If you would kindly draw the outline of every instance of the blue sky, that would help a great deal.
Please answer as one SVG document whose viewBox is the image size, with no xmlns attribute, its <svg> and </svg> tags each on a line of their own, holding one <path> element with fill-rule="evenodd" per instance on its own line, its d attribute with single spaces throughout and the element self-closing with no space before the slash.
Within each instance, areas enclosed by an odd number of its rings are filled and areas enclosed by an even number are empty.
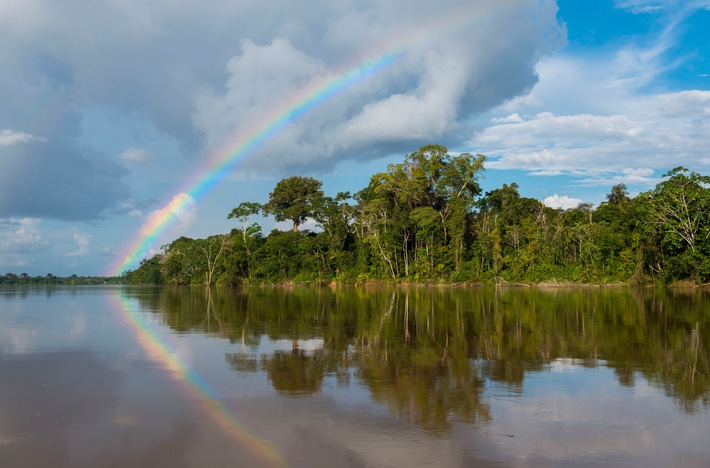
<svg viewBox="0 0 710 468">
<path fill-rule="evenodd" d="M 241 201 L 266 201 L 277 180 L 290 175 L 311 175 L 323 181 L 326 193 L 361 190 L 372 175 L 426 143 L 445 144 L 451 152 L 484 153 L 488 158 L 483 186 L 487 191 L 515 181 L 523 194 L 562 208 L 582 202 L 600 203 L 613 184 L 625 183 L 633 195 L 654 187 L 664 172 L 681 165 L 708 175 L 710 169 L 710 0 L 510 0 L 374 1 L 309 2 L 308 7 L 283 0 L 273 0 L 265 15 L 263 3 L 255 0 L 183 2 L 140 0 L 78 2 L 4 0 L 0 6 L 0 213 L 0 273 L 101 275 L 111 270 L 145 227 L 176 195 L 189 201 L 153 249 L 181 235 L 200 238 L 236 227 L 226 214 Z M 329 82 L 351 67 L 390 53 L 397 57 L 390 65 L 350 86 L 290 123 L 247 157 L 235 156 L 233 169 L 202 196 L 192 199 L 188 188 L 202 177 L 216 156 L 226 156 L 224 145 L 314 83 Z M 259 219 L 266 233 L 276 225 L 270 219 Z"/>
</svg>

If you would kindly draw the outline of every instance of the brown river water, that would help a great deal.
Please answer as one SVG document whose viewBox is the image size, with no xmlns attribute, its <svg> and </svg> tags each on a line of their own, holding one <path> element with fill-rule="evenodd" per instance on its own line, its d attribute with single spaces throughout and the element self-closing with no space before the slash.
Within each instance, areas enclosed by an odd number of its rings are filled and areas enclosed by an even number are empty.
<svg viewBox="0 0 710 468">
<path fill-rule="evenodd" d="M 405 289 L 249 288 L 245 289 L 144 287 L 0 287 L 0 468 L 67 467 L 506 467 L 605 466 L 710 467 L 710 292 L 702 290 L 429 288 Z"/>
</svg>

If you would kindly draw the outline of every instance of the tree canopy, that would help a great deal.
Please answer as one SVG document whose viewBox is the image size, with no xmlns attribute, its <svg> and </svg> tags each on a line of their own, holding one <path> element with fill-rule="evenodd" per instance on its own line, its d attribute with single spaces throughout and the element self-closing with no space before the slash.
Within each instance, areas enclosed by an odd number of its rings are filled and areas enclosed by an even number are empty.
<svg viewBox="0 0 710 468">
<path fill-rule="evenodd" d="M 307 218 L 314 216 L 318 207 L 322 204 L 323 194 L 321 188 L 322 182 L 310 177 L 293 176 L 282 180 L 278 183 L 269 197 L 269 201 L 263 208 L 265 213 L 272 214 L 277 221 L 291 220 L 293 223 L 293 232 L 298 231 L 298 226 L 302 224 Z"/>
<path fill-rule="evenodd" d="M 516 182 L 482 193 L 479 181 L 484 172 L 485 156 L 466 153 L 451 155 L 443 145 L 429 145 L 405 156 L 401 163 L 389 165 L 384 172 L 373 174 L 367 186 L 353 194 L 324 195 L 319 179 L 295 176 L 282 179 L 270 194 L 267 205 L 243 201 L 226 216 L 240 223 L 232 232 L 203 239 L 179 238 L 125 277 L 128 282 L 185 284 L 293 281 L 298 282 L 363 282 L 371 280 L 418 282 L 486 282 L 662 283 L 687 281 L 699 284 L 710 282 L 710 178 L 681 167 L 670 170 L 654 189 L 632 198 L 624 184 L 615 184 L 599 207 L 588 203 L 566 210 L 547 207 L 542 201 L 522 196 Z M 291 232 L 274 231 L 264 236 L 258 223 L 251 221 L 260 211 L 280 221 L 291 220 L 294 228 Z M 299 231 L 298 227 L 311 217 L 316 223 L 317 229 Z"/>
</svg>

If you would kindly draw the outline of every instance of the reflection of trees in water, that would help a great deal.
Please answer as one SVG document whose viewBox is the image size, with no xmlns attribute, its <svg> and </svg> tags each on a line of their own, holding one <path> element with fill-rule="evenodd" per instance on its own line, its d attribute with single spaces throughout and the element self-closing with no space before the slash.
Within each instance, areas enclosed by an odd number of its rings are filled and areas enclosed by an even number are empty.
<svg viewBox="0 0 710 468">
<path fill-rule="evenodd" d="M 291 351 L 276 351 L 269 356 L 263 354 L 261 358 L 262 367 L 266 372 L 275 389 L 281 393 L 289 395 L 305 395 L 315 393 L 320 389 L 324 376 L 324 368 L 323 361 L 318 354 L 310 355 L 302 350 L 296 348 Z"/>
<path fill-rule="evenodd" d="M 250 355 L 239 353 L 230 353 L 226 354 L 225 358 L 227 362 L 232 369 L 237 372 L 258 372 L 258 360 Z"/>
<path fill-rule="evenodd" d="M 288 396 L 298 396 L 311 394 L 320 390 L 325 374 L 325 367 L 322 351 L 317 353 L 309 353 L 296 347 L 290 351 L 276 350 L 270 355 L 262 354 L 260 360 L 256 359 L 252 354 L 234 353 L 227 354 L 225 358 L 231 368 L 238 372 L 257 372 L 261 370 L 265 371 L 274 388 L 281 393 Z"/>
<path fill-rule="evenodd" d="M 166 288 L 151 296 L 135 292 L 145 309 L 160 311 L 165 323 L 179 332 L 199 330 L 238 343 L 242 352 L 227 355 L 228 364 L 237 372 L 265 370 L 275 389 L 284 394 L 308 394 L 319 390 L 325 375 L 334 375 L 340 385 L 349 385 L 352 373 L 370 390 L 374 399 L 387 405 L 394 414 L 405 416 L 431 431 L 445 431 L 455 420 L 486 421 L 491 415 L 482 393 L 487 379 L 516 388 L 522 387 L 527 373 L 543 370 L 557 359 L 572 358 L 577 365 L 611 367 L 622 385 L 634 386 L 640 375 L 677 400 L 687 412 L 710 402 L 709 325 L 705 310 L 710 302 L 708 291 L 679 292 L 659 290 L 573 289 L 569 290 L 471 289 L 396 289 L 364 291 L 357 289 L 268 289 L 218 290 Z M 263 338 L 294 341 L 323 338 L 323 347 L 312 354 L 296 347 L 290 351 L 278 350 L 254 359 Z M 252 356 L 244 352 L 250 347 Z"/>
<path fill-rule="evenodd" d="M 433 296 L 421 296 L 415 291 L 400 293 L 390 293 L 389 303 L 377 319 L 369 322 L 368 326 L 360 327 L 349 364 L 357 368 L 357 377 L 366 384 L 375 400 L 388 406 L 391 412 L 399 416 L 404 416 L 426 429 L 435 432 L 447 431 L 455 420 L 470 422 L 486 421 L 490 419 L 490 411 L 482 396 L 485 382 L 476 364 L 470 357 L 468 341 L 462 327 L 462 309 L 447 310 L 439 307 Z"/>
</svg>

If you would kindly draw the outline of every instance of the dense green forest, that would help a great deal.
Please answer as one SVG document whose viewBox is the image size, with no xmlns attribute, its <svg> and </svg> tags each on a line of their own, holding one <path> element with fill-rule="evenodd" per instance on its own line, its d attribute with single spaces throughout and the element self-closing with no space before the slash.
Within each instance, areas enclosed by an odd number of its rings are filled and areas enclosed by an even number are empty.
<svg viewBox="0 0 710 468">
<path fill-rule="evenodd" d="M 125 282 L 125 278 L 121 277 L 78 276 L 75 274 L 68 277 L 64 277 L 56 276 L 50 273 L 45 276 L 31 276 L 26 273 L 17 274 L 7 273 L 3 276 L 0 276 L 0 285 L 4 284 L 13 285 L 85 285 L 112 284 L 119 284 Z"/>
<path fill-rule="evenodd" d="M 441 145 L 428 145 L 405 157 L 402 163 L 389 165 L 386 171 L 372 175 L 369 185 L 356 193 L 323 194 L 321 182 L 310 177 L 289 177 L 278 182 L 265 205 L 244 201 L 226 215 L 237 224 L 231 232 L 200 239 L 182 237 L 163 247 L 160 254 L 142 261 L 138 269 L 123 273 L 124 281 L 137 284 L 229 284 L 282 282 L 311 283 L 319 282 L 360 283 L 371 281 L 431 283 L 520 283 L 563 282 L 603 284 L 616 283 L 631 284 L 689 282 L 700 284 L 710 282 L 710 178 L 682 167 L 671 169 L 654 189 L 631 198 L 624 183 L 611 187 L 605 201 L 596 207 L 586 203 L 567 210 L 549 208 L 536 199 L 521 196 L 515 182 L 484 193 L 478 183 L 484 172 L 485 156 L 468 154 L 452 155 Z M 265 236 L 255 218 L 259 215 L 271 215 L 278 221 L 293 221 L 293 231 L 274 230 Z M 315 220 L 319 229 L 315 232 L 298 228 L 309 218 Z"/>
</svg>

